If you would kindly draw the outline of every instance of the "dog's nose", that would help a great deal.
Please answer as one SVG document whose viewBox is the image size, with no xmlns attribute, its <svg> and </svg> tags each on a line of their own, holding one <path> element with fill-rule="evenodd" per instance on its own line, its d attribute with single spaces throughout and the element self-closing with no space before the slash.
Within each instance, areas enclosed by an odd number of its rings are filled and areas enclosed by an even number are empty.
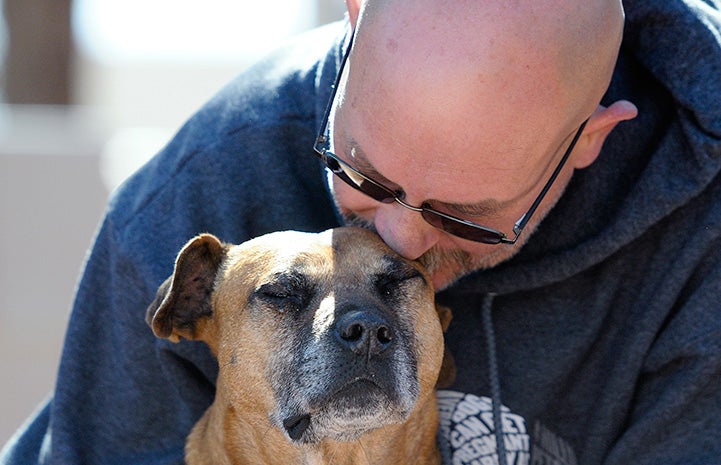
<svg viewBox="0 0 721 465">
<path fill-rule="evenodd" d="M 391 327 L 381 316 L 366 312 L 360 311 L 351 311 L 346 313 L 336 322 L 335 329 L 336 335 L 341 345 L 360 355 L 367 355 L 371 356 L 380 354 L 391 346 L 393 342 L 393 333 Z"/>
</svg>

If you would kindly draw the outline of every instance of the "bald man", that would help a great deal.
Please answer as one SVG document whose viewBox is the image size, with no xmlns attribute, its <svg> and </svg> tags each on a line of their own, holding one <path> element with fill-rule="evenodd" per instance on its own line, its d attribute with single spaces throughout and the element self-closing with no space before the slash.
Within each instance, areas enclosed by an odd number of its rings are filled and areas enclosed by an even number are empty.
<svg viewBox="0 0 721 465">
<path fill-rule="evenodd" d="M 605 138 L 618 122 L 635 117 L 636 109 L 629 101 L 614 102 L 609 109 L 599 105 L 611 78 L 623 31 L 623 12 L 620 2 L 604 0 L 578 4 L 574 2 L 532 0 L 520 3 L 430 0 L 369 2 L 362 13 L 356 41 L 340 86 L 335 116 L 334 149 L 346 161 L 394 189 L 403 190 L 406 202 L 418 207 L 428 200 L 438 209 L 499 230 L 510 229 L 533 202 L 583 121 L 590 119 L 557 180 L 516 244 L 502 247 L 461 240 L 430 225 L 418 214 L 392 203 L 379 203 L 334 179 L 334 197 L 344 215 L 353 223 L 374 227 L 388 244 L 407 258 L 419 259 L 431 269 L 437 290 L 473 270 L 494 266 L 516 254 L 569 181 L 574 169 L 588 167 L 598 155 Z M 353 24 L 361 6 L 349 0 Z"/>
<path fill-rule="evenodd" d="M 167 147 L 114 194 L 81 278 L 53 395 L 0 454 L 0 463 L 110 463 L 155 464 L 182 463 L 185 436 L 212 401 L 218 366 L 204 345 L 187 341 L 175 344 L 155 338 L 143 318 L 159 284 L 171 273 L 176 252 L 192 235 L 208 231 L 234 244 L 267 232 L 288 229 L 318 231 L 348 223 L 373 229 L 399 254 L 420 261 L 431 271 L 438 301 L 452 309 L 454 317 L 445 338 L 458 368 L 452 385 L 437 392 L 440 408 L 438 442 L 445 464 L 709 464 L 721 457 L 721 180 L 721 15 L 716 1 L 574 1 L 348 0 L 348 19 L 301 36 L 238 77 L 189 120 Z"/>
</svg>

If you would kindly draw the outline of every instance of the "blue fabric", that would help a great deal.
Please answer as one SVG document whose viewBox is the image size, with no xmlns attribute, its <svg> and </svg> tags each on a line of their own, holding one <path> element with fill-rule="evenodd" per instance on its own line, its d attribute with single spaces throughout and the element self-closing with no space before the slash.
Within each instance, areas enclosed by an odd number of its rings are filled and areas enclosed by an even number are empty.
<svg viewBox="0 0 721 465">
<path fill-rule="evenodd" d="M 458 364 L 458 378 L 443 399 L 483 399 L 492 394 L 481 308 L 486 295 L 494 293 L 492 321 L 505 423 L 518 425 L 506 438 L 523 433 L 524 441 L 506 443 L 507 453 L 526 463 L 597 464 L 714 464 L 721 455 L 721 184 L 721 15 L 715 1 L 626 1 L 627 23 L 621 54 L 605 103 L 628 98 L 639 106 L 639 118 L 621 125 L 610 135 L 597 162 L 575 175 L 565 194 L 518 256 L 491 270 L 473 273 L 437 296 L 455 312 L 447 338 Z M 85 266 L 72 313 L 53 398 L 2 451 L 0 464 L 182 464 L 184 438 L 212 400 L 217 366 L 204 344 L 186 341 L 176 344 L 155 338 L 143 318 L 159 284 L 171 273 L 176 253 L 191 236 L 204 231 L 236 243 L 270 231 L 288 229 L 318 231 L 338 225 L 338 217 L 324 181 L 324 171 L 310 150 L 337 66 L 346 24 L 336 24 L 308 33 L 235 79 L 188 122 L 167 146 L 114 194 Z M 471 442 L 460 445 L 456 418 L 448 420 L 445 456 L 459 463 L 473 463 Z"/>
</svg>

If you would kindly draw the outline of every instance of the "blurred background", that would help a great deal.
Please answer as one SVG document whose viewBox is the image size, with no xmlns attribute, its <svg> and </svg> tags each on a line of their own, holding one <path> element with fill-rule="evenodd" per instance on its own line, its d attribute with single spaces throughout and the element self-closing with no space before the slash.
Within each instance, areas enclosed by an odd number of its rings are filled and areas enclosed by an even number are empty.
<svg viewBox="0 0 721 465">
<path fill-rule="evenodd" d="M 343 17 L 344 0 L 4 0 L 0 0 L 3 15 L 0 19 L 0 265 L 0 448 L 53 389 L 66 323 L 80 269 L 110 192 L 128 175 L 163 146 L 184 121 L 229 80 L 270 49 L 302 31 Z"/>
</svg>

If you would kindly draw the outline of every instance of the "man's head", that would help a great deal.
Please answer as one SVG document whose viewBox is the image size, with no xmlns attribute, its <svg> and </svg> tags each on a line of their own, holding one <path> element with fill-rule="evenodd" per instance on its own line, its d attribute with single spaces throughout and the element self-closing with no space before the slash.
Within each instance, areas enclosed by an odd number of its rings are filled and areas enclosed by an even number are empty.
<svg viewBox="0 0 721 465">
<path fill-rule="evenodd" d="M 598 104 L 608 85 L 619 48 L 623 26 L 623 12 L 619 0 L 496 1 L 424 0 L 409 2 L 393 0 L 358 2 L 347 0 L 350 16 L 356 30 L 355 42 L 338 93 L 333 121 L 334 153 L 355 168 L 394 189 L 403 189 L 407 203 L 418 207 L 425 202 L 442 211 L 510 234 L 515 221 L 529 208 L 571 142 L 572 137 L 584 119 L 591 117 L 569 160 L 516 245 L 487 245 L 460 239 L 431 226 L 418 214 L 395 203 L 385 204 L 373 200 L 341 182 L 334 182 L 335 198 L 343 212 L 354 221 L 373 226 L 391 247 L 407 258 L 419 258 L 431 269 L 436 287 L 441 288 L 469 271 L 498 264 L 515 254 L 567 185 L 574 170 L 593 163 L 607 134 L 621 121 L 635 116 L 635 106 L 620 101 L 606 109 Z"/>
</svg>

